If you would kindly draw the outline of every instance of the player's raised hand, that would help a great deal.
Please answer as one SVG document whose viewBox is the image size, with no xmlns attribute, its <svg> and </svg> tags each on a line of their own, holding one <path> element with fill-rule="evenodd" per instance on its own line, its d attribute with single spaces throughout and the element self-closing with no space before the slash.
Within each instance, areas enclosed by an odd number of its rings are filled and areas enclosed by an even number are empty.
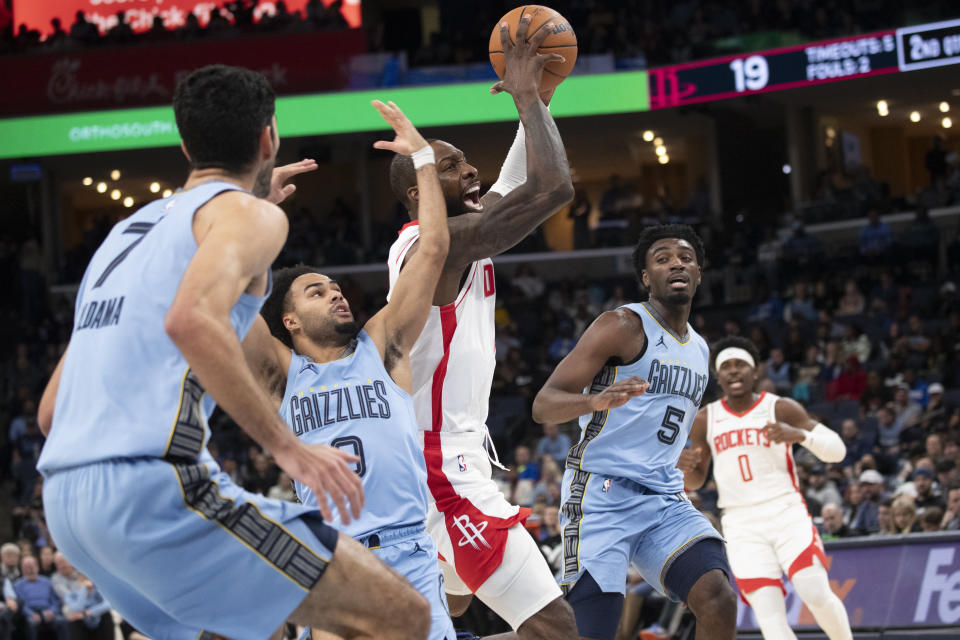
<svg viewBox="0 0 960 640">
<path fill-rule="evenodd" d="M 396 136 L 393 141 L 376 141 L 373 146 L 378 149 L 389 150 L 402 155 L 410 155 L 428 145 L 427 141 L 412 124 L 396 104 L 391 101 L 386 104 L 378 100 L 373 100 L 371 103 L 377 110 L 386 122 L 394 129 Z"/>
<path fill-rule="evenodd" d="M 326 497 L 329 496 L 336 506 L 343 522 L 348 525 L 352 518 L 359 518 L 364 502 L 364 494 L 360 478 L 348 465 L 361 461 L 358 457 L 341 449 L 324 445 L 307 445 L 298 442 L 297 446 L 287 450 L 274 452 L 274 457 L 278 465 L 294 479 L 309 487 L 315 494 L 320 511 L 327 522 L 332 521 L 332 514 Z"/>
<path fill-rule="evenodd" d="M 316 170 L 318 166 L 314 159 L 303 159 L 301 161 L 274 168 L 271 179 L 270 192 L 266 199 L 275 204 L 279 204 L 295 192 L 296 188 L 295 184 L 284 184 L 291 178 L 296 175 L 307 172 Z"/>
<path fill-rule="evenodd" d="M 508 22 L 504 21 L 500 25 L 500 34 L 504 57 L 504 67 L 503 78 L 490 88 L 490 93 L 495 94 L 505 91 L 516 97 L 525 92 L 535 96 L 539 95 L 539 88 L 544 66 L 551 61 L 565 61 L 564 57 L 556 53 L 540 54 L 537 50 L 554 28 L 554 23 L 550 22 L 542 26 L 528 40 L 528 34 L 531 17 L 525 14 L 516 28 L 516 40 L 511 39 Z M 550 95 L 546 97 L 545 102 L 549 102 Z"/>
<path fill-rule="evenodd" d="M 616 382 L 599 393 L 590 396 L 590 404 L 592 411 L 604 411 L 621 406 L 634 397 L 639 396 L 646 392 L 649 386 L 648 382 L 634 376 L 629 378 Z"/>
<path fill-rule="evenodd" d="M 784 443 L 793 443 L 802 442 L 805 438 L 805 431 L 781 422 L 767 424 L 762 431 L 770 441 L 777 444 Z"/>
<path fill-rule="evenodd" d="M 703 458 L 703 451 L 699 448 L 690 447 L 682 449 L 676 467 L 685 473 L 691 471 L 696 470 Z"/>
</svg>

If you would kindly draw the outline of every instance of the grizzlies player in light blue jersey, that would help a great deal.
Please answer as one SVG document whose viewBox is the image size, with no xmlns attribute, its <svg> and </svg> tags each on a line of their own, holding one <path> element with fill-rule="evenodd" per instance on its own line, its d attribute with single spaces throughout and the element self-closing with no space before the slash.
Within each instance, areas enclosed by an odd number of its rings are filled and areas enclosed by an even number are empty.
<svg viewBox="0 0 960 640">
<path fill-rule="evenodd" d="M 291 477 L 332 499 L 343 519 L 359 516 L 363 502 L 362 484 L 349 467 L 360 459 L 339 448 L 302 443 L 289 431 L 245 362 L 241 344 L 270 289 L 270 266 L 285 241 L 288 225 L 282 210 L 259 195 L 282 199 L 291 187 L 271 189 L 271 177 L 279 143 L 272 90 L 261 75 L 245 69 L 212 65 L 191 73 L 178 85 L 173 102 L 176 120 L 191 170 L 182 192 L 149 204 L 115 226 L 92 258 L 78 290 L 74 328 L 69 345 L 42 397 L 39 421 L 48 436 L 38 466 L 45 477 L 43 496 L 48 525 L 56 545 L 132 625 L 155 640 L 224 637 L 261 640 L 272 636 L 287 619 L 351 638 L 426 638 L 429 623 L 427 601 L 356 542 L 323 523 L 321 511 L 331 514 L 326 500 L 316 509 L 252 494 L 233 484 L 207 452 L 208 417 L 216 401 Z"/>
<path fill-rule="evenodd" d="M 732 640 L 735 636 L 736 608 L 724 546 L 720 535 L 684 496 L 683 474 L 677 467 L 708 381 L 708 346 L 688 323 L 692 299 L 700 282 L 704 253 L 701 239 L 686 225 L 650 226 L 641 233 L 634 254 L 635 270 L 650 299 L 602 314 L 585 332 L 573 350 L 557 367 L 535 399 L 533 412 L 536 422 L 563 422 L 580 417 L 582 437 L 568 454 L 562 489 L 560 520 L 563 532 L 564 585 L 582 638 L 613 640 L 623 604 L 627 567 L 632 561 L 651 585 L 674 600 L 685 602 L 697 617 L 697 638 Z"/>
<path fill-rule="evenodd" d="M 336 505 L 329 505 L 334 512 L 333 526 L 358 540 L 408 579 L 431 603 L 431 640 L 454 640 L 455 634 L 446 604 L 436 548 L 425 528 L 428 500 L 426 468 L 410 392 L 412 384 L 409 354 L 427 319 L 434 290 L 449 248 L 445 203 L 437 175 L 433 149 L 394 104 L 373 103 L 398 134 L 393 142 L 380 141 L 375 145 L 411 158 L 416 168 L 420 205 L 420 249 L 403 271 L 390 302 L 360 329 L 337 283 L 306 265 L 277 271 L 273 291 L 243 344 L 247 360 L 295 436 L 303 442 L 340 447 L 359 458 L 353 469 L 362 480 L 366 500 L 363 514 L 358 519 L 342 518 Z M 296 481 L 297 496 L 306 505 L 326 504 L 328 497 L 316 495 L 308 485 Z"/>
</svg>

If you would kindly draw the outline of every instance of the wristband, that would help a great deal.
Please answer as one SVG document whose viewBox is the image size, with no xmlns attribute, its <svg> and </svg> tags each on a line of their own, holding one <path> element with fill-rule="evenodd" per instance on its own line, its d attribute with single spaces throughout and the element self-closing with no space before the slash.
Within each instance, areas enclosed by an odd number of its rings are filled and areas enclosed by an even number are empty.
<svg viewBox="0 0 960 640">
<path fill-rule="evenodd" d="M 428 164 L 435 164 L 435 152 L 429 144 L 424 147 L 412 153 L 411 156 L 415 170 L 420 168 Z"/>
</svg>

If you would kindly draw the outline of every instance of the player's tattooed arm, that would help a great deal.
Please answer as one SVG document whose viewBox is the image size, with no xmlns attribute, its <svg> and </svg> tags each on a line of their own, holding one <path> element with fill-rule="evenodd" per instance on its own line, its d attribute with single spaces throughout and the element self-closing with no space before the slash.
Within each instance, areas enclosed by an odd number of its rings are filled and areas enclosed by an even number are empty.
<svg viewBox="0 0 960 640">
<path fill-rule="evenodd" d="M 428 318 L 434 295 L 446 259 L 450 241 L 447 225 L 446 206 L 431 149 L 427 142 L 395 104 L 374 101 L 373 104 L 387 123 L 391 125 L 396 133 L 394 141 L 377 141 L 374 147 L 389 150 L 402 155 L 412 155 L 416 166 L 417 186 L 419 195 L 418 214 L 420 236 L 416 253 L 407 261 L 396 283 L 389 303 L 367 323 L 366 329 L 380 350 L 387 371 L 398 385 L 410 392 L 412 383 L 408 357 Z"/>
<path fill-rule="evenodd" d="M 707 416 L 707 408 L 702 408 L 694 419 L 689 437 L 692 445 L 682 451 L 677 466 L 684 474 L 684 485 L 687 490 L 696 490 L 703 486 L 706 480 L 711 457 L 709 445 L 706 438 Z"/>
<path fill-rule="evenodd" d="M 67 353 L 67 350 L 65 350 L 43 392 L 38 409 L 38 426 L 41 432 L 45 437 L 49 436 L 50 429 L 52 424 L 55 402 L 62 370 Z"/>
<path fill-rule="evenodd" d="M 291 350 L 271 334 L 263 317 L 258 315 L 242 343 L 241 343 L 248 366 L 263 388 L 278 407 L 284 395 L 291 358 Z"/>
<path fill-rule="evenodd" d="M 533 419 L 539 423 L 551 422 L 560 423 L 597 411 L 603 411 L 624 405 L 630 398 L 641 395 L 647 390 L 648 382 L 635 377 L 618 381 L 597 393 L 584 392 L 601 369 L 612 362 L 632 362 L 642 350 L 646 340 L 640 319 L 629 310 L 619 309 L 601 314 L 584 333 L 574 348 L 557 366 L 536 397 L 533 406 Z"/>
</svg>

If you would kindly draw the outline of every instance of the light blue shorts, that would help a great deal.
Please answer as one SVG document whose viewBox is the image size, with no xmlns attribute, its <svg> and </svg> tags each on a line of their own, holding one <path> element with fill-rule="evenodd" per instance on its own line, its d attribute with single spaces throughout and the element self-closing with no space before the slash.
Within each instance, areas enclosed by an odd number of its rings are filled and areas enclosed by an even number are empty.
<svg viewBox="0 0 960 640">
<path fill-rule="evenodd" d="M 213 466 L 200 463 L 173 463 L 153 458 L 109 461 L 55 472 L 47 477 L 43 489 L 46 518 L 55 543 L 77 570 L 85 574 L 130 624 L 154 640 L 193 640 L 215 634 L 238 639 L 269 637 L 299 605 L 324 572 L 335 548 L 337 532 L 325 524 L 315 509 L 246 492 Z"/>
<path fill-rule="evenodd" d="M 676 601 L 676 596 L 667 592 L 663 582 L 673 561 L 695 542 L 705 538 L 723 539 L 703 514 L 696 510 L 683 494 L 659 494 L 627 479 L 567 469 L 562 482 L 560 524 L 563 534 L 563 586 L 571 588 L 584 572 L 588 571 L 603 592 L 625 593 L 627 568 L 632 561 L 644 579 L 658 591 Z"/>
<path fill-rule="evenodd" d="M 426 532 L 423 524 L 381 530 L 377 534 L 359 540 L 381 560 L 406 578 L 429 602 L 431 613 L 431 625 L 428 640 L 456 640 L 456 635 L 450 615 L 445 594 L 443 576 L 438 563 L 438 552 L 432 539 Z M 309 640 L 311 636 L 309 629 L 305 629 L 299 640 Z"/>
</svg>

